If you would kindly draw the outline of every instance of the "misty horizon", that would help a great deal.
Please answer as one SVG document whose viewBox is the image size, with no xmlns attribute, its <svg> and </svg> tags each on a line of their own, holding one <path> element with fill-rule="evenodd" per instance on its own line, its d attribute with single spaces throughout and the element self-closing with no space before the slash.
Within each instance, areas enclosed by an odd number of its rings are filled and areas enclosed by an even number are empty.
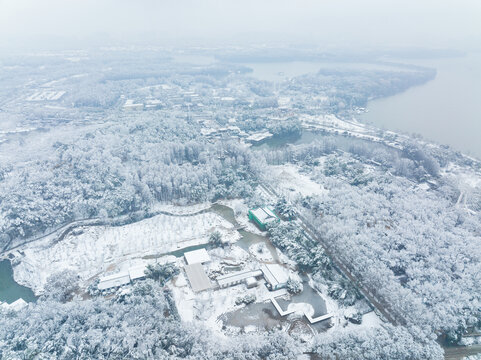
<svg viewBox="0 0 481 360">
<path fill-rule="evenodd" d="M 451 1 L 389 1 L 371 0 L 360 3 L 352 0 L 321 2 L 306 0 L 294 3 L 286 1 L 197 1 L 161 2 L 146 0 L 135 2 L 106 0 L 101 2 L 48 0 L 39 2 L 26 0 L 0 0 L 0 47 L 6 49 L 53 49 L 116 45 L 219 46 L 242 44 L 294 44 L 315 45 L 328 48 L 348 48 L 361 50 L 367 48 L 447 48 L 468 51 L 481 50 L 481 30 L 477 23 L 481 17 L 481 3 L 475 0 Z"/>
</svg>

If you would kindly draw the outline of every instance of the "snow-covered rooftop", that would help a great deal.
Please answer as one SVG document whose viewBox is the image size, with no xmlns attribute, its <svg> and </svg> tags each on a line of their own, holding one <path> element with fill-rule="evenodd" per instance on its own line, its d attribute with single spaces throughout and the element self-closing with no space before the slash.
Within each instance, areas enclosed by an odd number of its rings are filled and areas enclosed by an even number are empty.
<svg viewBox="0 0 481 360">
<path fill-rule="evenodd" d="M 188 265 L 199 263 L 205 263 L 210 261 L 210 257 L 207 252 L 203 247 L 202 249 L 200 249 L 184 253 L 184 257 Z"/>
<path fill-rule="evenodd" d="M 255 271 L 242 271 L 219 276 L 217 277 L 217 281 L 220 287 L 223 287 L 239 283 L 244 280 L 252 277 L 256 277 L 262 275 L 262 271 L 258 270 L 253 270 Z"/>
<path fill-rule="evenodd" d="M 261 267 L 262 271 L 266 280 L 274 287 L 278 286 L 277 285 L 286 283 L 288 279 L 288 275 L 286 271 L 278 264 L 266 264 Z"/>
<path fill-rule="evenodd" d="M 247 141 L 258 142 L 271 137 L 273 136 L 273 134 L 267 131 L 265 132 L 256 133 L 252 134 L 246 138 Z"/>
<path fill-rule="evenodd" d="M 263 207 L 265 208 L 259 208 L 251 211 L 254 216 L 261 222 L 265 224 L 266 223 L 273 221 L 277 218 L 273 211 L 269 208 L 267 207 Z"/>
<path fill-rule="evenodd" d="M 129 268 L 129 276 L 131 280 L 134 280 L 139 279 L 145 277 L 145 269 L 146 269 L 145 265 L 142 265 L 138 266 Z"/>
<path fill-rule="evenodd" d="M 99 281 L 98 288 L 99 290 L 103 290 L 128 284 L 129 282 L 130 284 L 130 277 L 128 272 L 120 272 L 118 273 L 100 278 L 100 283 Z"/>
<path fill-rule="evenodd" d="M 204 270 L 201 263 L 197 263 L 190 265 L 186 265 L 184 268 L 187 276 L 191 285 L 193 291 L 198 292 L 209 289 L 212 287 L 210 280 Z"/>
</svg>

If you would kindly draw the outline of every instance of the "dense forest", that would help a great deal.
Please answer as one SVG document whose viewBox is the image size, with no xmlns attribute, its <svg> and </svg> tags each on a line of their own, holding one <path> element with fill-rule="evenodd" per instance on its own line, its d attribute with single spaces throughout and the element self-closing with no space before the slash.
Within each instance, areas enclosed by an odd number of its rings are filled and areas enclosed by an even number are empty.
<svg viewBox="0 0 481 360">
<path fill-rule="evenodd" d="M 308 343 L 279 331 L 241 335 L 231 338 L 212 333 L 199 322 L 181 323 L 171 296 L 163 284 L 150 280 L 137 282 L 130 290 L 105 297 L 93 292 L 84 300 L 76 295 L 75 276 L 64 272 L 49 278 L 45 295 L 20 312 L 0 311 L 0 358 L 79 358 L 294 359 L 302 353 L 328 359 L 442 359 L 439 338 L 455 345 L 467 331 L 481 327 L 481 187 L 464 185 L 456 171 L 475 177 L 481 163 L 447 147 L 431 144 L 422 138 L 371 129 L 355 134 L 346 130 L 314 130 L 315 140 L 296 143 L 306 131 L 302 118 L 329 115 L 346 124 L 371 99 L 392 94 L 434 78 L 434 69 L 377 63 L 395 69 L 326 70 L 291 78 L 278 84 L 254 78 L 246 64 L 256 53 L 238 54 L 240 64 L 223 62 L 236 57 L 228 52 L 216 56 L 223 61 L 201 67 L 175 63 L 168 52 L 143 51 L 142 56 L 123 50 L 80 55 L 75 62 L 60 58 L 27 57 L 17 65 L 16 57 L 2 59 L 1 66 L 10 70 L 0 74 L 5 86 L 0 94 L 2 126 L 15 125 L 0 133 L 0 250 L 4 252 L 78 219 L 114 219 L 127 215 L 138 221 L 159 203 L 185 205 L 239 198 L 251 207 L 273 205 L 284 221 L 267 229 L 271 243 L 285 254 L 300 271 L 309 273 L 316 288 L 327 287 L 330 296 L 342 306 L 353 306 L 363 298 L 349 280 L 340 276 L 322 245 L 308 238 L 294 218 L 297 211 L 309 220 L 336 258 L 342 259 L 359 281 L 385 303 L 400 326 L 386 324 L 356 333 L 352 328 L 339 328 L 317 335 Z M 321 194 L 274 199 L 259 192 L 259 183 L 277 184 L 272 167 L 291 165 L 326 191 Z M 55 105 L 44 106 L 26 99 L 44 88 L 66 91 Z M 274 144 L 249 144 L 246 138 L 267 131 Z M 142 111 L 123 110 L 126 99 L 146 104 Z M 364 56 L 350 61 L 368 61 Z M 307 59 L 320 55 L 305 53 Z"/>
<path fill-rule="evenodd" d="M 234 338 L 221 338 L 211 333 L 200 323 L 180 323 L 170 297 L 156 281 L 147 280 L 137 283 L 129 294 L 116 295 L 110 299 L 99 297 L 87 300 L 62 301 L 72 290 L 72 279 L 61 273 L 48 281 L 55 282 L 57 291 L 40 299 L 38 303 L 18 313 L 1 313 L 3 320 L 0 329 L 0 356 L 7 359 L 52 357 L 58 359 L 104 359 L 119 358 L 142 359 L 148 358 L 225 359 L 248 360 L 253 359 L 288 360 L 296 358 L 303 353 L 319 355 L 327 359 L 343 358 L 372 360 L 382 358 L 411 359 L 439 359 L 441 355 L 440 349 L 432 345 L 421 343 L 401 328 L 387 327 L 360 334 L 344 331 L 327 336 L 323 333 L 317 337 L 310 349 L 284 332 L 277 331 L 262 333 L 239 335 Z M 369 351 L 360 351 L 366 347 Z"/>
</svg>

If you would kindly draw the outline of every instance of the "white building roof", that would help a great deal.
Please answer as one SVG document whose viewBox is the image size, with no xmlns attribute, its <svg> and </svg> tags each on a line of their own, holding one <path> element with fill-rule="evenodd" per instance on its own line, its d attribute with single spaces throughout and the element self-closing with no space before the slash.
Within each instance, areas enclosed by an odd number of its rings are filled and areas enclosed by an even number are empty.
<svg viewBox="0 0 481 360">
<path fill-rule="evenodd" d="M 276 264 L 266 264 L 261 267 L 262 271 L 266 280 L 274 287 L 279 284 L 283 284 L 287 282 L 288 278 L 288 274 L 280 265 Z"/>
<path fill-rule="evenodd" d="M 245 139 L 248 141 L 258 142 L 271 137 L 274 135 L 267 131 L 266 132 L 256 133 L 252 134 Z"/>
<path fill-rule="evenodd" d="M 228 274 L 219 276 L 216 279 L 220 287 L 222 287 L 231 284 L 237 283 L 245 279 L 252 277 L 256 277 L 262 275 L 262 271 L 258 270 L 251 271 L 249 270 L 247 271 L 242 271 Z"/>
<path fill-rule="evenodd" d="M 212 287 L 210 280 L 204 270 L 201 263 L 196 263 L 191 265 L 186 265 L 184 268 L 188 279 L 194 292 L 198 292 L 209 289 Z"/>
<path fill-rule="evenodd" d="M 146 269 L 145 265 L 142 265 L 138 266 L 129 268 L 129 276 L 131 281 L 145 277 L 145 269 Z"/>
<path fill-rule="evenodd" d="M 110 275 L 100 278 L 100 283 L 99 281 L 98 288 L 99 290 L 103 290 L 107 289 L 124 285 L 130 283 L 130 277 L 128 272 L 119 272 L 119 273 L 111 275 Z"/>
<path fill-rule="evenodd" d="M 276 220 L 277 218 L 273 211 L 269 208 L 267 207 L 263 207 L 265 208 L 259 208 L 251 211 L 254 216 L 260 221 L 265 224 L 266 223 Z"/>
<path fill-rule="evenodd" d="M 255 277 L 250 277 L 246 279 L 246 282 L 247 286 L 251 286 L 257 284 L 257 281 Z"/>
<path fill-rule="evenodd" d="M 184 253 L 184 257 L 188 265 L 199 263 L 205 263 L 210 261 L 210 257 L 207 252 L 203 247 L 202 249 L 200 249 Z"/>
</svg>

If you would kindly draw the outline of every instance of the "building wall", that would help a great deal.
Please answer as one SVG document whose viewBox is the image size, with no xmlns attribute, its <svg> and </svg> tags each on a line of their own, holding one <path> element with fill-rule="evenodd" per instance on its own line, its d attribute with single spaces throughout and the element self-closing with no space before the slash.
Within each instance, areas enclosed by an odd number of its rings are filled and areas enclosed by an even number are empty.
<svg viewBox="0 0 481 360">
<path fill-rule="evenodd" d="M 251 211 L 250 209 L 248 212 L 248 218 L 256 223 L 259 228 L 263 231 L 267 230 L 266 229 L 266 225 L 259 220 Z"/>
</svg>

